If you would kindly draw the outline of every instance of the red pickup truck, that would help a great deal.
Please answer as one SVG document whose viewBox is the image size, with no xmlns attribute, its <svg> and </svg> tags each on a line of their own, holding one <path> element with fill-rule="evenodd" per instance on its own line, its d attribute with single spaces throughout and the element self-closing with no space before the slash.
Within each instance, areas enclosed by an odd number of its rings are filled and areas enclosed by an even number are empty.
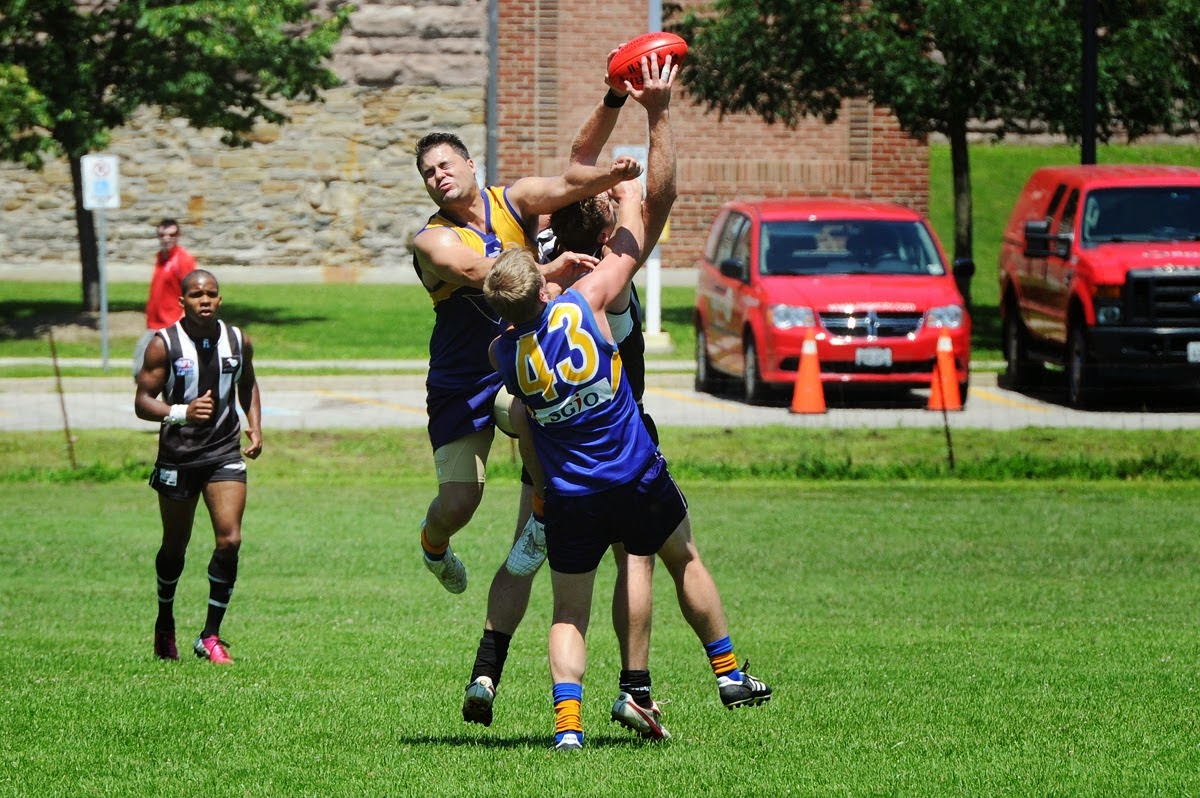
<svg viewBox="0 0 1200 798">
<path fill-rule="evenodd" d="M 1081 408 L 1097 400 L 1104 385 L 1117 382 L 1132 384 L 1194 383 L 1200 379 L 1200 169 L 1149 165 L 1095 165 L 1041 168 L 1032 175 L 1018 199 L 1004 233 L 999 264 L 1000 301 L 1007 384 L 1017 389 L 1037 386 L 1048 363 L 1065 369 L 1067 403 Z"/>
</svg>

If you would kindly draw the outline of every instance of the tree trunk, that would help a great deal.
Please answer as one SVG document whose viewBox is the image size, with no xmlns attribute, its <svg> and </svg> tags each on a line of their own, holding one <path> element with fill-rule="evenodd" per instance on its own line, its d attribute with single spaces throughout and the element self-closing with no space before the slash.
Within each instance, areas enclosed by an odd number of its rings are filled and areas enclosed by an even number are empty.
<svg viewBox="0 0 1200 798">
<path fill-rule="evenodd" d="M 82 267 L 82 310 L 86 312 L 98 312 L 100 308 L 100 280 L 97 245 L 94 218 L 92 212 L 83 208 L 83 193 L 81 157 L 72 155 L 69 159 L 72 178 L 79 249 Z"/>
<path fill-rule="evenodd" d="M 966 260 L 973 260 L 973 213 L 966 120 L 952 122 L 948 134 L 951 151 L 955 222 L 953 259 L 956 263 Z M 959 289 L 968 308 L 972 306 L 969 275 L 963 275 L 957 279 Z"/>
</svg>

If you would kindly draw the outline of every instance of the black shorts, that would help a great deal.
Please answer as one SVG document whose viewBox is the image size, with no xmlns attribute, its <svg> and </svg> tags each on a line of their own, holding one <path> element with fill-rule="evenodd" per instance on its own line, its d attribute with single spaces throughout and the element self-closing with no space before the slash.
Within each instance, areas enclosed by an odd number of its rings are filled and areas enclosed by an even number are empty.
<svg viewBox="0 0 1200 798">
<path fill-rule="evenodd" d="M 549 564 L 554 571 L 571 574 L 586 573 L 597 568 L 611 544 L 619 541 L 631 555 L 654 555 L 687 516 L 687 501 L 670 475 L 666 462 L 660 453 L 655 453 L 645 471 L 637 478 L 621 486 L 599 493 L 582 496 L 561 496 L 550 492 L 546 498 L 546 534 Z"/>
<path fill-rule="evenodd" d="M 245 483 L 247 480 L 245 463 L 240 454 L 221 462 L 193 468 L 180 469 L 156 465 L 149 480 L 149 485 L 165 498 L 177 501 L 188 500 L 202 493 L 205 487 L 211 482 L 232 481 Z"/>
</svg>

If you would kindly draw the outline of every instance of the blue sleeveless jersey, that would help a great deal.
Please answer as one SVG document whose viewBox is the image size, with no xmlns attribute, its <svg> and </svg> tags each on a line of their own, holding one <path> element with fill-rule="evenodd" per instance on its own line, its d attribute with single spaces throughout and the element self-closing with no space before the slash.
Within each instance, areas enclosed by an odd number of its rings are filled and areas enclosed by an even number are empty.
<svg viewBox="0 0 1200 798">
<path fill-rule="evenodd" d="M 506 331 L 497 343 L 496 356 L 500 374 L 509 392 L 523 399 L 531 419 L 534 443 L 551 491 L 561 495 L 586 495 L 610 489 L 639 477 L 657 450 L 646 429 L 623 371 L 618 347 L 604 338 L 585 299 L 573 288 L 548 305 L 539 320 Z"/>
</svg>

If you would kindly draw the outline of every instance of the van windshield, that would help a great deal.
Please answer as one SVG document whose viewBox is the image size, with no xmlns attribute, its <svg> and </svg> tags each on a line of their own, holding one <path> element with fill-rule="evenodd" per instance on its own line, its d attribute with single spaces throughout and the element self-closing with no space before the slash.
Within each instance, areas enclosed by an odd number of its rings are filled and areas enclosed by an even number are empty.
<svg viewBox="0 0 1200 798">
<path fill-rule="evenodd" d="M 759 272 L 763 275 L 822 275 L 845 274 L 909 275 L 944 275 L 946 271 L 927 229 L 918 222 L 855 220 L 806 221 L 765 222 L 761 232 Z"/>
<path fill-rule="evenodd" d="M 1081 231 L 1081 245 L 1086 248 L 1106 243 L 1192 241 L 1200 240 L 1200 187 L 1139 187 L 1102 189 L 1090 191 L 1084 203 Z"/>
</svg>

